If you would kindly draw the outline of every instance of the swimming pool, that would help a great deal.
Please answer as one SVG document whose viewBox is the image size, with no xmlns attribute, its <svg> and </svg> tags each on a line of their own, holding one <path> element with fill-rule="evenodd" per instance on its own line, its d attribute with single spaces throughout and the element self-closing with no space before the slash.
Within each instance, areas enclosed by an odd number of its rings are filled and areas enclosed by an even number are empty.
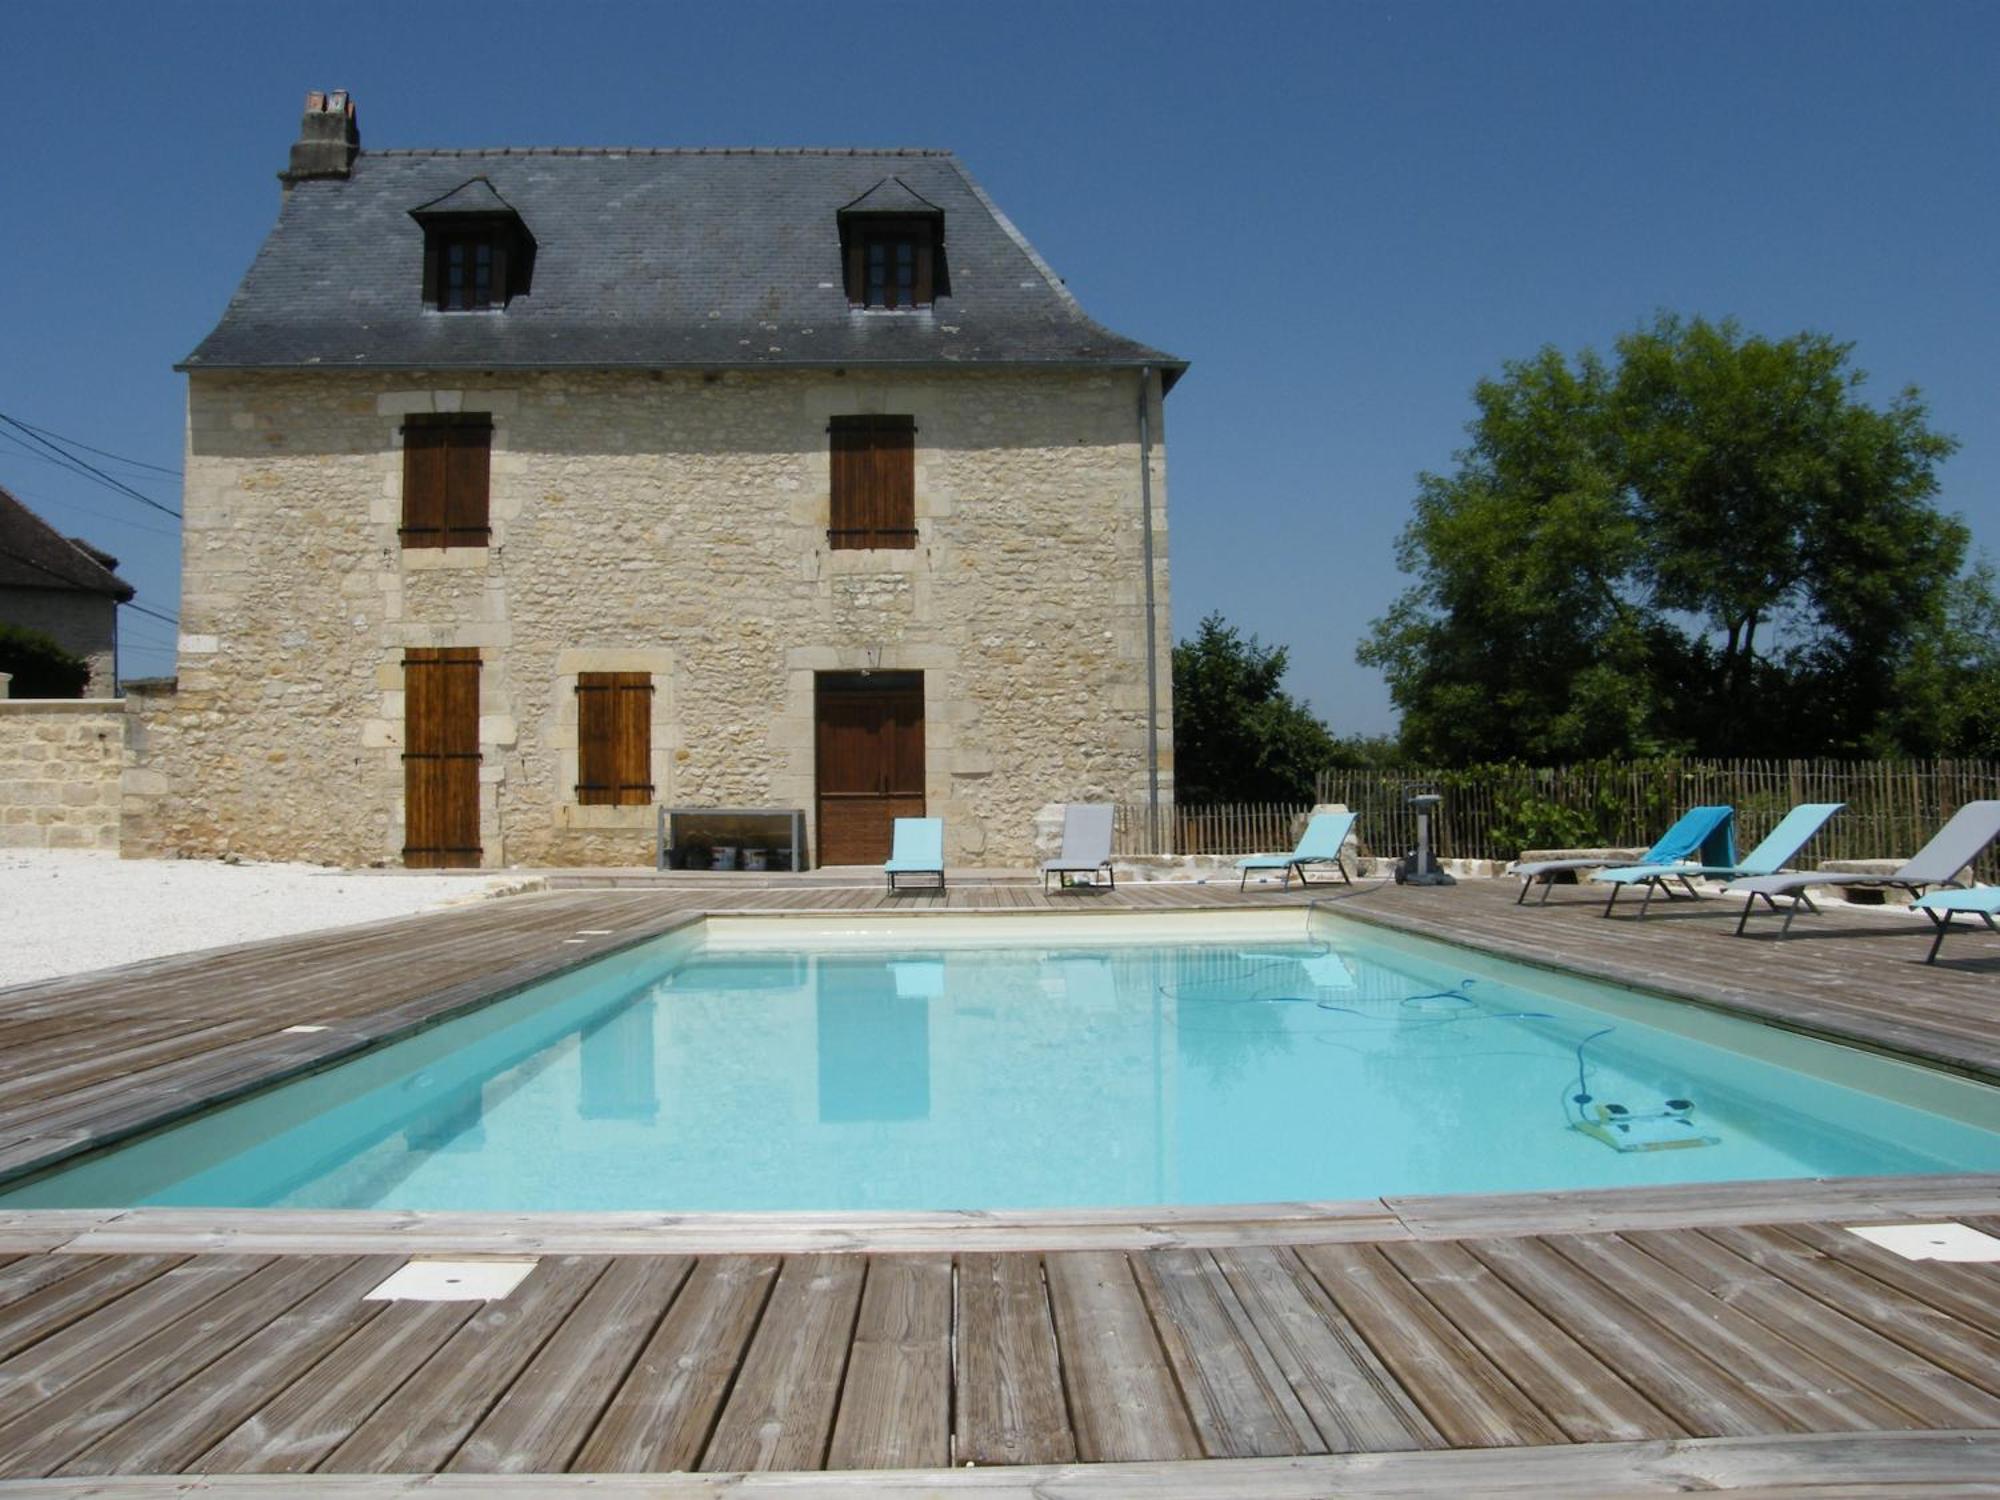
<svg viewBox="0 0 2000 1500">
<path fill-rule="evenodd" d="M 2000 1169 L 2000 1089 L 1692 1007 L 1294 908 L 1242 913 L 717 918 L 600 960 L 430 1030 L 0 1193 L 0 1207 L 177 1205 L 515 1211 L 953 1209 L 1234 1203 Z"/>
</svg>

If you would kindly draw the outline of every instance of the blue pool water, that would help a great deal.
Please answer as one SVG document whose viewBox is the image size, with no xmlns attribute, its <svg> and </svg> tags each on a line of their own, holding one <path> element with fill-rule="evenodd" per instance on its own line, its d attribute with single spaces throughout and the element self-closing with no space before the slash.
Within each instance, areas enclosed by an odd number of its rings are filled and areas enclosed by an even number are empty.
<svg viewBox="0 0 2000 1500">
<path fill-rule="evenodd" d="M 1696 1010 L 1322 917 L 1289 926 L 1070 918 L 1002 947 L 1005 919 L 934 928 L 917 918 L 871 933 L 797 937 L 776 922 L 648 943 L 405 1041 L 0 1195 L 1 1207 L 155 1204 L 492 1210 L 928 1209 L 1221 1203 L 1645 1185 L 1687 1181 L 2000 1169 L 1996 1090 Z M 1698 1141 L 1672 1149 L 1618 1151 L 1614 1140 Z"/>
</svg>

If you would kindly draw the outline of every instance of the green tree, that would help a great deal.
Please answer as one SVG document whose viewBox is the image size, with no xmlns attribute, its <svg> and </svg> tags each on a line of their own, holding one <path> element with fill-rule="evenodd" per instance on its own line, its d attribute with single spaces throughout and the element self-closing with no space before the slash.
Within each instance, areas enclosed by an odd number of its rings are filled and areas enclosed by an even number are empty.
<svg viewBox="0 0 2000 1500">
<path fill-rule="evenodd" d="M 1307 801 L 1313 797 L 1317 772 L 1341 761 L 1342 749 L 1324 724 L 1280 688 L 1289 655 L 1284 647 L 1265 647 L 1254 635 L 1246 638 L 1215 613 L 1203 618 L 1194 637 L 1176 644 L 1173 654 L 1176 796 L 1182 804 L 1261 801 Z"/>
<path fill-rule="evenodd" d="M 1412 753 L 1457 763 L 1486 759 L 1566 760 L 1599 755 L 1872 753 L 1940 735 L 1951 716 L 1940 704 L 1923 728 L 1902 708 L 1909 664 L 1945 631 L 1968 537 L 1963 525 L 1935 510 L 1936 467 L 1956 445 L 1933 429 L 1914 390 L 1879 411 L 1860 400 L 1850 347 L 1809 332 L 1779 341 L 1744 335 L 1736 325 L 1665 317 L 1617 341 L 1615 361 L 1547 349 L 1475 388 L 1476 414 L 1452 475 L 1422 474 L 1414 516 L 1399 542 L 1399 564 L 1416 579 L 1360 646 L 1360 660 L 1386 672 Z"/>
<path fill-rule="evenodd" d="M 13 675 L 8 691 L 13 698 L 82 698 L 90 676 L 88 663 L 64 650 L 55 640 L 40 632 L 0 623 L 0 671 Z"/>
</svg>

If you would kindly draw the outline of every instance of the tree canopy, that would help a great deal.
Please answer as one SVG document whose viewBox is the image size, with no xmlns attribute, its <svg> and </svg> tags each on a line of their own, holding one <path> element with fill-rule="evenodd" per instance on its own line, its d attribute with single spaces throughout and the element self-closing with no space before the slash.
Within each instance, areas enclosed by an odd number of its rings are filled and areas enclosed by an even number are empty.
<svg viewBox="0 0 2000 1500">
<path fill-rule="evenodd" d="M 1245 637 L 1216 613 L 1203 618 L 1194 636 L 1175 645 L 1173 657 L 1175 796 L 1183 804 L 1270 801 L 1305 802 L 1314 798 L 1317 773 L 1329 767 L 1353 762 L 1370 751 L 1366 742 L 1341 742 L 1311 711 L 1280 688 L 1289 657 L 1286 647 L 1263 645 L 1255 635 Z"/>
<path fill-rule="evenodd" d="M 1934 429 L 1914 388 L 1879 410 L 1862 401 L 1851 347 L 1810 331 L 1774 342 L 1725 323 L 1665 317 L 1618 340 L 1612 360 L 1545 349 L 1475 387 L 1476 414 L 1452 474 L 1420 474 L 1414 515 L 1399 541 L 1398 564 L 1416 579 L 1362 642 L 1359 659 L 1384 671 L 1403 716 L 1403 746 L 1416 757 L 1450 763 L 1519 758 L 1548 762 L 1607 754 L 1838 755 L 1981 753 L 1993 743 L 2000 684 L 1989 575 L 1963 571 L 1969 532 L 1935 507 L 1938 466 L 1957 445 Z"/>
</svg>

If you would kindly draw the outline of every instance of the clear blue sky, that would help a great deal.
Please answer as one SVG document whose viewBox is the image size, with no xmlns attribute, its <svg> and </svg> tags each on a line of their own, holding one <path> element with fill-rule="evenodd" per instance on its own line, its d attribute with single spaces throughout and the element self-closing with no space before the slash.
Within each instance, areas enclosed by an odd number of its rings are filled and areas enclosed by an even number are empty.
<svg viewBox="0 0 2000 1500">
<path fill-rule="evenodd" d="M 415 3 L 127 5 L 17 0 L 6 9 L 0 191 L 7 227 L 0 255 L 0 411 L 125 456 L 178 465 L 185 393 L 171 367 L 210 328 L 269 225 L 307 88 L 352 90 L 367 146 L 691 144 L 916 145 L 954 148 L 1099 319 L 1194 362 L 1168 406 L 1174 625 L 1184 635 L 1208 610 L 1293 651 L 1289 685 L 1343 733 L 1392 724 L 1384 686 L 1352 661 L 1356 638 L 1400 588 L 1391 553 L 1420 469 L 1449 466 L 1476 379 L 1544 344 L 1600 347 L 1658 310 L 1728 317 L 1775 336 L 1810 327 L 1853 342 L 1877 400 L 1915 382 L 1963 449 L 1945 468 L 1944 506 L 1969 518 L 1980 548 L 2000 550 L 2000 4 L 940 4 L 917 6 Z M 0 480 L 59 525 L 118 554 L 147 607 L 173 613 L 179 562 L 172 521 L 0 444 Z M 127 674 L 170 671 L 170 625 L 127 614 Z M 107 465 L 177 507 L 173 478 Z"/>
</svg>

